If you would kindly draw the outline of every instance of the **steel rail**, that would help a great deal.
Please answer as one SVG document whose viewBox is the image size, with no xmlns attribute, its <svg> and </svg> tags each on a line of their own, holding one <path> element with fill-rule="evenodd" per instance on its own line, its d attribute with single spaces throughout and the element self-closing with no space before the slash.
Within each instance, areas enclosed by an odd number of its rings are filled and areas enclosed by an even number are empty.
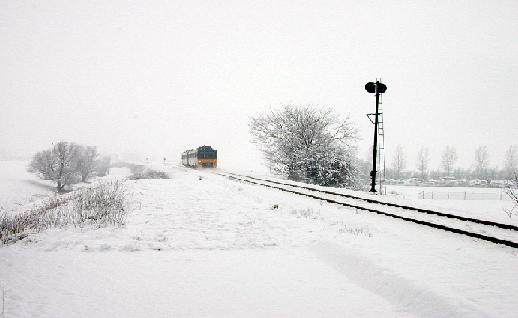
<svg viewBox="0 0 518 318">
<path fill-rule="evenodd" d="M 249 178 L 253 180 L 259 180 L 269 182 L 269 181 L 257 178 L 251 178 L 247 176 L 242 176 L 235 174 L 228 174 L 217 172 L 216 174 L 252 184 L 259 185 L 291 193 L 325 201 L 329 203 L 336 204 L 357 209 L 382 215 L 434 228 L 483 240 L 498 244 L 499 244 L 518 249 L 518 243 L 512 241 L 501 239 L 494 237 L 447 226 L 426 221 L 419 220 L 394 214 L 349 203 L 341 202 L 331 199 L 321 197 L 314 195 L 296 191 L 245 179 L 242 178 Z M 330 194 L 337 194 L 332 192 L 326 193 L 330 191 L 321 191 L 313 188 L 309 188 L 319 192 Z M 384 203 L 376 200 L 371 200 L 383 205 Z M 358 197 L 358 199 L 373 203 L 363 199 L 363 198 Z M 277 183 L 285 185 L 290 185 L 277 182 L 271 182 L 273 183 Z M 343 195 L 354 199 L 354 196 Z M 300 188 L 307 188 L 302 186 L 296 186 Z"/>
<path fill-rule="evenodd" d="M 461 216 L 453 214 L 435 211 L 433 210 L 420 208 L 413 206 L 404 205 L 376 200 L 352 195 L 339 193 L 331 191 L 317 189 L 310 187 L 279 182 L 274 180 L 256 178 L 251 176 L 234 174 L 235 173 L 230 173 L 230 174 L 248 178 L 259 181 L 263 181 L 272 183 L 282 185 L 323 193 L 352 199 L 361 200 L 369 203 L 386 205 L 387 206 L 400 208 L 438 216 L 461 220 L 462 221 L 470 222 L 484 225 L 493 226 L 503 229 L 509 230 L 518 231 L 518 226 L 491 221 Z"/>
</svg>

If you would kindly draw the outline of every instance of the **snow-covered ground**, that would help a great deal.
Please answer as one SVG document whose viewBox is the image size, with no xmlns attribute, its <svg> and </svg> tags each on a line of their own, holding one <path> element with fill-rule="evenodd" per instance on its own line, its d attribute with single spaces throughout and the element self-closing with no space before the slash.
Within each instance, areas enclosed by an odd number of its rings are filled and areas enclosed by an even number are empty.
<svg viewBox="0 0 518 318">
<path fill-rule="evenodd" d="M 17 210 L 19 209 L 28 203 L 46 196 L 55 192 L 55 187 L 51 182 L 42 180 L 33 174 L 28 172 L 27 171 L 28 162 L 22 161 L 0 161 L 0 206 L 7 210 Z"/>
<path fill-rule="evenodd" d="M 10 213 L 15 213 L 27 209 L 28 205 L 48 197 L 56 194 L 56 186 L 52 181 L 46 180 L 42 180 L 34 174 L 27 171 L 28 162 L 24 161 L 0 161 L 0 210 Z M 124 178 L 130 174 L 129 168 L 111 168 L 109 175 L 105 178 Z M 85 183 L 73 184 L 73 188 L 76 189 L 86 185 Z"/>
<path fill-rule="evenodd" d="M 32 235 L 16 244 L 0 247 L 0 293 L 5 290 L 4 317 L 336 317 L 515 317 L 518 310 L 518 250 L 376 215 L 365 213 L 262 187 L 236 182 L 209 172 L 170 167 L 171 179 L 126 181 L 133 201 L 126 227 L 120 228 L 55 229 Z"/>
<path fill-rule="evenodd" d="M 496 188 L 474 187 L 421 187 L 417 186 L 395 185 L 386 185 L 387 193 L 393 192 L 399 194 L 408 199 L 416 199 L 421 198 L 420 193 L 424 191 L 426 194 L 433 192 L 438 194 L 438 196 L 447 200 L 448 198 L 444 195 L 439 195 L 441 194 L 452 193 L 468 193 L 466 198 L 469 202 L 470 198 L 475 197 L 476 201 L 476 194 L 480 194 L 481 199 L 479 201 L 484 199 L 483 195 L 488 194 L 496 199 L 490 201 L 508 200 L 510 198 L 505 193 L 505 188 Z M 457 196 L 462 201 L 464 197 L 460 196 Z M 451 200 L 457 197 L 452 195 Z"/>
<path fill-rule="evenodd" d="M 343 188 L 322 187 L 311 185 L 310 186 L 318 189 L 351 195 L 364 198 L 373 198 L 380 201 L 412 206 L 468 217 L 514 225 L 518 226 L 518 218 L 515 214 L 511 219 L 504 210 L 512 210 L 514 204 L 510 199 L 496 200 L 473 200 L 419 199 L 418 194 L 423 191 L 430 192 L 430 191 L 439 192 L 445 194 L 448 192 L 463 192 L 489 194 L 493 196 L 499 197 L 503 189 L 489 188 L 436 187 L 395 186 L 388 184 L 387 189 L 388 195 L 377 195 L 375 196 L 370 193 L 350 190 Z M 279 181 L 284 183 L 307 186 L 308 185 L 263 174 L 246 173 L 240 172 L 239 175 L 249 175 L 264 179 Z"/>
<path fill-rule="evenodd" d="M 387 193 L 391 192 L 400 194 L 403 200 L 408 199 L 415 202 L 418 206 L 426 206 L 435 209 L 441 209 L 453 213 L 476 218 L 491 220 L 503 223 L 518 225 L 518 216 L 510 219 L 504 210 L 510 210 L 513 206 L 513 202 L 509 199 L 505 193 L 505 189 L 495 188 L 454 187 L 423 187 L 409 186 L 387 185 Z M 473 198 L 477 196 L 472 194 L 489 194 L 497 198 L 502 196 L 502 199 L 461 200 L 447 199 L 445 195 L 440 194 L 453 193 L 460 193 L 464 192 L 468 193 L 467 198 L 471 193 Z M 423 191 L 428 192 L 433 192 L 443 199 L 418 199 L 418 194 Z"/>
</svg>

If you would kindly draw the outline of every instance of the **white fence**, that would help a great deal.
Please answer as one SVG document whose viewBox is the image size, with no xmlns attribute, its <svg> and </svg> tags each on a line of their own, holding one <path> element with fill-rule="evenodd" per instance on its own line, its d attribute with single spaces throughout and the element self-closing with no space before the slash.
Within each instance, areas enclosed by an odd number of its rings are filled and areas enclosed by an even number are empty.
<svg viewBox="0 0 518 318">
<path fill-rule="evenodd" d="M 503 190 L 499 193 L 488 193 L 466 192 L 468 191 L 460 192 L 450 192 L 428 191 L 422 191 L 417 194 L 419 199 L 445 200 L 510 200 L 509 196 Z"/>
</svg>

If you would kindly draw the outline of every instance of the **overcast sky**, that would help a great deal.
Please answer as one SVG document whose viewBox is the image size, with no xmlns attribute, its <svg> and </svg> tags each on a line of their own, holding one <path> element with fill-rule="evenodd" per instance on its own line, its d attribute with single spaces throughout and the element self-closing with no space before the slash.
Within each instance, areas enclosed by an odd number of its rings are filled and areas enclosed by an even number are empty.
<svg viewBox="0 0 518 318">
<path fill-rule="evenodd" d="M 95 145 L 108 152 L 137 152 L 156 157 L 179 157 L 182 150 L 202 145 L 211 145 L 219 150 L 220 164 L 224 168 L 256 166 L 261 162 L 254 145 L 249 143 L 248 117 L 283 104 L 312 104 L 333 107 L 340 114 L 350 114 L 360 131 L 360 156 L 365 157 L 372 140 L 372 126 L 364 114 L 374 112 L 374 96 L 364 91 L 364 83 L 381 77 L 388 87 L 384 98 L 387 157 L 398 143 L 404 148 L 411 169 L 418 149 L 424 145 L 430 148 L 433 166 L 438 166 L 440 154 L 446 144 L 457 147 L 460 164 L 471 165 L 477 145 L 488 145 L 492 164 L 501 166 L 505 149 L 518 141 L 518 1 L 135 1 L 44 1 L 0 0 L 0 148 L 24 154 L 49 147 L 52 141 L 66 140 Z"/>
</svg>

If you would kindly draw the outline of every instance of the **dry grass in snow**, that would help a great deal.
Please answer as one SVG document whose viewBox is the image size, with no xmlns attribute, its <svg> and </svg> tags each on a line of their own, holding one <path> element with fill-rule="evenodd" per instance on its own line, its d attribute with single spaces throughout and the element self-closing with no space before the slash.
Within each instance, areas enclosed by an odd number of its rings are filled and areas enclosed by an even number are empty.
<svg viewBox="0 0 518 318">
<path fill-rule="evenodd" d="M 3 244 L 14 242 L 27 236 L 29 232 L 35 232 L 54 227 L 73 226 L 80 227 L 87 224 L 94 224 L 99 226 L 112 225 L 123 225 L 125 221 L 127 210 L 127 194 L 126 189 L 122 181 L 115 180 L 96 183 L 90 187 L 84 188 L 65 195 L 57 196 L 44 201 L 31 209 L 21 213 L 15 214 L 10 214 L 5 211 L 0 211 L 0 242 Z"/>
</svg>

